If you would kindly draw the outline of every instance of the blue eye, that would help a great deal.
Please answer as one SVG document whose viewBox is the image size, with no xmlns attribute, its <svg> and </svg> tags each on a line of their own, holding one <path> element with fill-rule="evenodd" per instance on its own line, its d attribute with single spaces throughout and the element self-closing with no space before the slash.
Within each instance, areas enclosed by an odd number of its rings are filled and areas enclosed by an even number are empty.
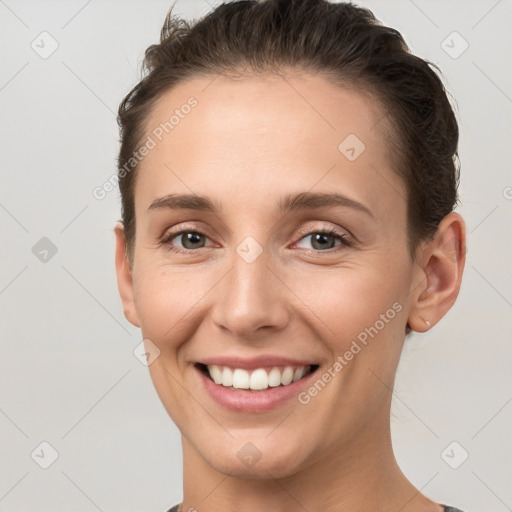
<svg viewBox="0 0 512 512">
<path fill-rule="evenodd" d="M 169 245 L 168 250 L 172 252 L 184 254 L 191 254 L 195 250 L 210 247 L 212 245 L 204 245 L 209 238 L 203 233 L 199 231 L 183 229 L 183 230 L 168 234 L 159 242 L 163 245 Z M 311 239 L 310 243 L 313 247 L 312 252 L 325 252 L 336 247 L 344 246 L 348 248 L 351 244 L 346 234 L 338 232 L 333 228 L 329 229 L 312 231 L 301 237 L 300 242 L 309 238 Z M 310 248 L 303 247 L 303 248 L 311 251 Z M 338 244 L 335 243 L 338 239 Z"/>
<path fill-rule="evenodd" d="M 162 244 L 170 244 L 171 246 L 168 250 L 184 253 L 205 247 L 204 245 L 204 238 L 208 238 L 203 233 L 196 231 L 187 230 L 184 230 L 171 234 L 163 240 L 162 239 Z M 181 243 L 183 247 L 176 247 L 172 240 L 178 239 Z"/>
<path fill-rule="evenodd" d="M 339 246 L 346 246 L 350 245 L 345 234 L 339 233 L 333 228 L 330 229 L 313 231 L 312 231 L 307 234 L 301 238 L 301 241 L 307 239 L 309 236 L 311 239 L 311 244 L 314 250 L 322 252 L 334 248 L 335 246 L 336 239 L 340 241 Z"/>
</svg>

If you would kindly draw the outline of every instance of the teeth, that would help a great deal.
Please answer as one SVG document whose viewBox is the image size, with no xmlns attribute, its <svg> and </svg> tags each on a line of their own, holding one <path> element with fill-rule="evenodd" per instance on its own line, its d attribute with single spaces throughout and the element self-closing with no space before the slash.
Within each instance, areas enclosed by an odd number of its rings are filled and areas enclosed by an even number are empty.
<svg viewBox="0 0 512 512">
<path fill-rule="evenodd" d="M 249 389 L 249 385 L 250 381 L 248 372 L 242 369 L 235 369 L 233 373 L 233 377 L 232 382 L 233 387 L 237 389 Z"/>
<path fill-rule="evenodd" d="M 287 385 L 291 383 L 293 380 L 294 372 L 293 368 L 289 367 L 286 367 L 281 377 L 281 382 L 283 385 Z"/>
<path fill-rule="evenodd" d="M 258 369 L 253 371 L 248 380 L 248 387 L 253 390 L 260 390 L 268 388 L 268 375 L 264 369 Z M 245 370 L 243 374 L 248 374 Z"/>
<path fill-rule="evenodd" d="M 222 374 L 218 366 L 214 365 L 213 365 L 208 368 L 209 369 L 209 373 L 212 378 L 216 384 L 221 384 L 222 382 Z"/>
<path fill-rule="evenodd" d="M 304 367 L 299 367 L 294 371 L 293 382 L 294 382 L 302 378 L 306 373 L 306 368 Z"/>
<path fill-rule="evenodd" d="M 268 377 L 268 383 L 270 387 L 276 387 L 280 385 L 281 385 L 281 373 L 279 369 L 275 367 L 269 372 Z"/>
<path fill-rule="evenodd" d="M 263 368 L 254 369 L 250 374 L 247 370 L 238 368 L 233 369 L 216 365 L 208 365 L 207 368 L 210 375 L 214 382 L 223 386 L 238 389 L 265 390 L 269 387 L 285 386 L 297 381 L 311 371 L 311 365 L 295 367 L 289 366 L 284 368 L 274 367 L 268 372 Z"/>
</svg>

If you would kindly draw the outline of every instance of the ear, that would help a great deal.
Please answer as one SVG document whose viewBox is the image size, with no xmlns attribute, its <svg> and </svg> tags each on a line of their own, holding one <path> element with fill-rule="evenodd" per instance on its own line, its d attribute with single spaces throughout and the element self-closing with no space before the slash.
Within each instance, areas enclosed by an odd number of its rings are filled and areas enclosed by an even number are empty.
<svg viewBox="0 0 512 512">
<path fill-rule="evenodd" d="M 421 245 L 417 252 L 418 274 L 414 281 L 415 285 L 411 292 L 412 300 L 408 323 L 412 330 L 419 332 L 426 332 L 441 319 L 453 305 L 459 293 L 466 255 L 466 231 L 465 224 L 461 216 L 454 212 L 450 212 L 440 223 L 433 239 Z"/>
<path fill-rule="evenodd" d="M 129 322 L 140 328 L 140 324 L 135 306 L 133 285 L 132 272 L 128 258 L 126 248 L 126 241 L 123 223 L 118 222 L 114 229 L 116 240 L 116 251 L 115 260 L 118 288 L 122 303 L 125 317 Z"/>
</svg>

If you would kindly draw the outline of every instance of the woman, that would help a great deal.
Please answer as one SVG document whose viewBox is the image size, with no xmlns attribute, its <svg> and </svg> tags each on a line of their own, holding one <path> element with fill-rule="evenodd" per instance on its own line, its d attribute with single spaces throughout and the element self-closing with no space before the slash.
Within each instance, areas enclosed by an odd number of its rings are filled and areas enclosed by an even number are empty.
<svg viewBox="0 0 512 512">
<path fill-rule="evenodd" d="M 440 79 L 427 62 L 410 54 L 399 32 L 378 23 L 370 11 L 346 3 L 332 4 L 324 0 L 249 0 L 220 5 L 206 17 L 191 25 L 168 14 L 159 43 L 146 49 L 147 76 L 125 97 L 118 110 L 121 133 L 119 181 L 122 198 L 122 222 L 115 227 L 118 284 L 126 318 L 142 330 L 151 378 L 165 408 L 182 433 L 184 490 L 183 501 L 170 511 L 394 511 L 412 512 L 457 511 L 422 494 L 401 472 L 392 450 L 389 423 L 392 388 L 404 340 L 410 331 L 424 332 L 433 327 L 453 305 L 459 291 L 465 259 L 465 225 L 456 212 L 458 173 L 455 163 L 458 126 Z"/>
</svg>

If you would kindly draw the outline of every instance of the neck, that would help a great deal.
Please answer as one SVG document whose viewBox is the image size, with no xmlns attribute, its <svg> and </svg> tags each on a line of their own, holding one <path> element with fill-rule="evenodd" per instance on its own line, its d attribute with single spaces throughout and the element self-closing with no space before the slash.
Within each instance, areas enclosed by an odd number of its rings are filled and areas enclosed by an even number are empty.
<svg viewBox="0 0 512 512">
<path fill-rule="evenodd" d="M 182 436 L 184 475 L 184 498 L 180 512 L 196 511 L 205 512 L 287 512 L 291 510 L 300 510 L 330 512 L 364 512 L 371 510 L 382 512 L 442 512 L 442 507 L 421 494 L 407 479 L 398 466 L 392 450 L 388 413 L 383 422 L 378 419 L 336 450 L 330 450 L 288 476 L 282 478 L 260 477 L 253 479 L 236 477 L 235 471 L 227 474 L 219 472 L 210 466 L 188 440 Z"/>
</svg>

